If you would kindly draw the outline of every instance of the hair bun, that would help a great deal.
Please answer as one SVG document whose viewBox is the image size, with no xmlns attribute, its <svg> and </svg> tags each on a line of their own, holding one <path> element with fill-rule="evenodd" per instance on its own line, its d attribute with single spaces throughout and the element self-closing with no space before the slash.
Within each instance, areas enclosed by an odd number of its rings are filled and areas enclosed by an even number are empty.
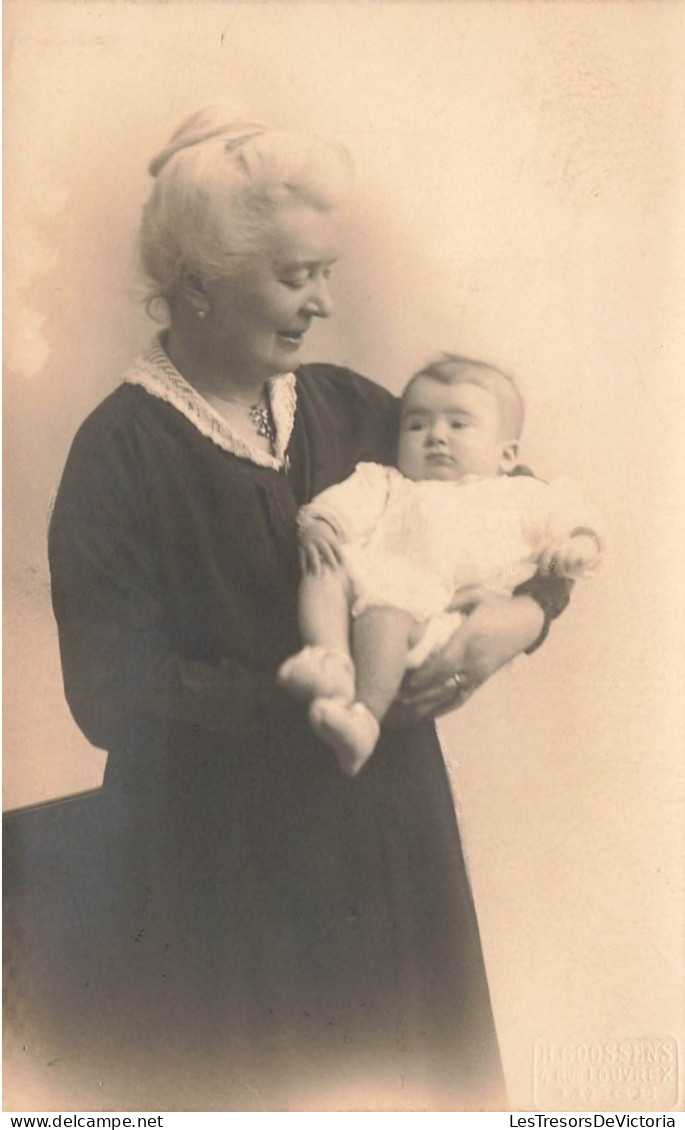
<svg viewBox="0 0 685 1130">
<path fill-rule="evenodd" d="M 245 119 L 221 120 L 218 113 L 219 107 L 210 107 L 197 112 L 185 121 L 173 135 L 169 143 L 149 164 L 148 171 L 154 177 L 158 176 L 170 159 L 179 151 L 196 145 L 211 139 L 225 137 L 228 151 L 238 147 L 254 137 L 260 136 L 267 132 L 267 127 L 260 123 Z"/>
</svg>

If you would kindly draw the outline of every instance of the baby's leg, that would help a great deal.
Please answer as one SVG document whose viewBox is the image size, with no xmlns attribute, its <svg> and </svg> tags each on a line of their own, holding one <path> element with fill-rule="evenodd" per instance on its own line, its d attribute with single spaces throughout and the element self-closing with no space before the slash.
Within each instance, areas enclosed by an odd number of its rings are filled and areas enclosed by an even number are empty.
<svg viewBox="0 0 685 1130">
<path fill-rule="evenodd" d="M 299 592 L 298 619 L 301 636 L 304 644 L 324 647 L 350 656 L 350 587 L 347 573 L 343 566 L 334 569 L 326 564 L 318 575 L 307 572 L 302 577 Z"/>
<path fill-rule="evenodd" d="M 407 657 L 407 670 L 419 669 L 427 659 L 443 649 L 455 633 L 463 621 L 463 615 L 459 612 L 444 612 L 433 616 L 428 620 L 417 625 L 417 632 L 410 641 L 410 650 Z"/>
<path fill-rule="evenodd" d="M 355 620 L 353 626 L 353 650 L 357 675 L 356 700 L 364 705 L 380 724 L 396 696 L 405 673 L 408 652 L 416 621 L 410 613 L 391 607 L 370 607 Z"/>
<path fill-rule="evenodd" d="M 298 616 L 300 631 L 305 647 L 281 666 L 277 676 L 279 684 L 294 695 L 308 701 L 316 697 L 334 697 L 350 702 L 354 696 L 354 668 L 350 654 L 349 631 L 349 614 L 350 595 L 348 578 L 344 569 L 325 566 L 318 575 L 305 572 L 300 585 Z"/>
<path fill-rule="evenodd" d="M 353 622 L 353 648 L 357 677 L 356 699 L 352 706 L 321 697 L 315 700 L 310 709 L 310 719 L 315 732 L 334 749 L 342 769 L 349 776 L 355 775 L 369 758 L 377 742 L 381 722 L 395 698 L 404 674 L 410 638 L 415 621 L 409 613 L 389 607 L 372 607 Z"/>
</svg>

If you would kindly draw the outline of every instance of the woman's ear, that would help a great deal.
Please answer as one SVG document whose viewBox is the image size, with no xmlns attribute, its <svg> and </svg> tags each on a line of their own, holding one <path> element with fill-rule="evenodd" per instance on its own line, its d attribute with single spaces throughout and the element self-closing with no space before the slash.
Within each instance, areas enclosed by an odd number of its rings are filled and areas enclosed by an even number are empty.
<svg viewBox="0 0 685 1130">
<path fill-rule="evenodd" d="M 189 304 L 194 312 L 200 317 L 206 317 L 210 309 L 210 302 L 204 280 L 194 273 L 184 269 L 181 277 L 179 291 L 184 300 Z"/>
<path fill-rule="evenodd" d="M 518 441 L 512 440 L 506 442 L 502 448 L 499 465 L 499 473 L 504 474 L 509 473 L 516 466 L 518 462 L 519 445 Z"/>
</svg>

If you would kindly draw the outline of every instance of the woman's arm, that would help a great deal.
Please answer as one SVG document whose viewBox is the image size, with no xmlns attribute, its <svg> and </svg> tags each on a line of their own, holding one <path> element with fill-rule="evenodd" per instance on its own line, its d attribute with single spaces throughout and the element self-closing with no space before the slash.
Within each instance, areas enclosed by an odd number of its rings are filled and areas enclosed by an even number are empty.
<svg viewBox="0 0 685 1130">
<path fill-rule="evenodd" d="M 175 647 L 162 593 L 149 555 L 147 533 L 120 484 L 128 478 L 101 458 L 87 465 L 82 459 L 68 467 L 57 499 L 50 528 L 49 545 L 53 606 L 57 622 L 66 698 L 76 721 L 92 744 L 109 749 L 148 727 L 160 733 L 243 732 L 262 729 L 279 712 L 293 712 L 293 703 L 275 685 L 274 671 L 253 671 L 228 658 L 215 663 L 188 658 Z"/>
<path fill-rule="evenodd" d="M 536 646 L 544 629 L 545 615 L 539 604 L 527 594 L 511 597 L 490 593 L 474 604 L 474 595 L 465 594 L 464 606 L 472 609 L 464 618 L 461 625 L 443 649 L 405 679 L 399 701 L 388 717 L 389 725 L 408 726 L 428 717 L 434 717 L 458 707 L 493 674 L 523 651 L 528 651 Z"/>
</svg>

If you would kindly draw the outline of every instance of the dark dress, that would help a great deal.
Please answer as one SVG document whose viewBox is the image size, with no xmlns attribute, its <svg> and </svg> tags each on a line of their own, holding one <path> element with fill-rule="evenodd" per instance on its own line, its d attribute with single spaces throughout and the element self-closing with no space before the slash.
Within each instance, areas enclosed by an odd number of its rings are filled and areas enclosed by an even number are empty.
<svg viewBox="0 0 685 1130">
<path fill-rule="evenodd" d="M 81 915 L 87 954 L 70 972 L 80 1037 L 95 1057 L 101 1041 L 111 1071 L 117 1045 L 122 1089 L 144 1062 L 144 1096 L 149 1109 L 246 1110 L 329 1109 L 463 1109 L 506 1105 L 476 921 L 446 772 L 433 724 L 384 733 L 369 765 L 352 781 L 341 774 L 332 753 L 310 733 L 303 710 L 274 687 L 277 666 L 298 648 L 296 509 L 365 460 L 393 461 L 397 401 L 385 390 L 344 369 L 314 364 L 297 370 L 297 407 L 285 470 L 259 466 L 219 448 L 171 405 L 125 383 L 93 412 L 74 440 L 57 499 L 50 531 L 50 561 L 66 693 L 75 719 L 92 743 L 108 750 L 95 880 Z"/>
</svg>

